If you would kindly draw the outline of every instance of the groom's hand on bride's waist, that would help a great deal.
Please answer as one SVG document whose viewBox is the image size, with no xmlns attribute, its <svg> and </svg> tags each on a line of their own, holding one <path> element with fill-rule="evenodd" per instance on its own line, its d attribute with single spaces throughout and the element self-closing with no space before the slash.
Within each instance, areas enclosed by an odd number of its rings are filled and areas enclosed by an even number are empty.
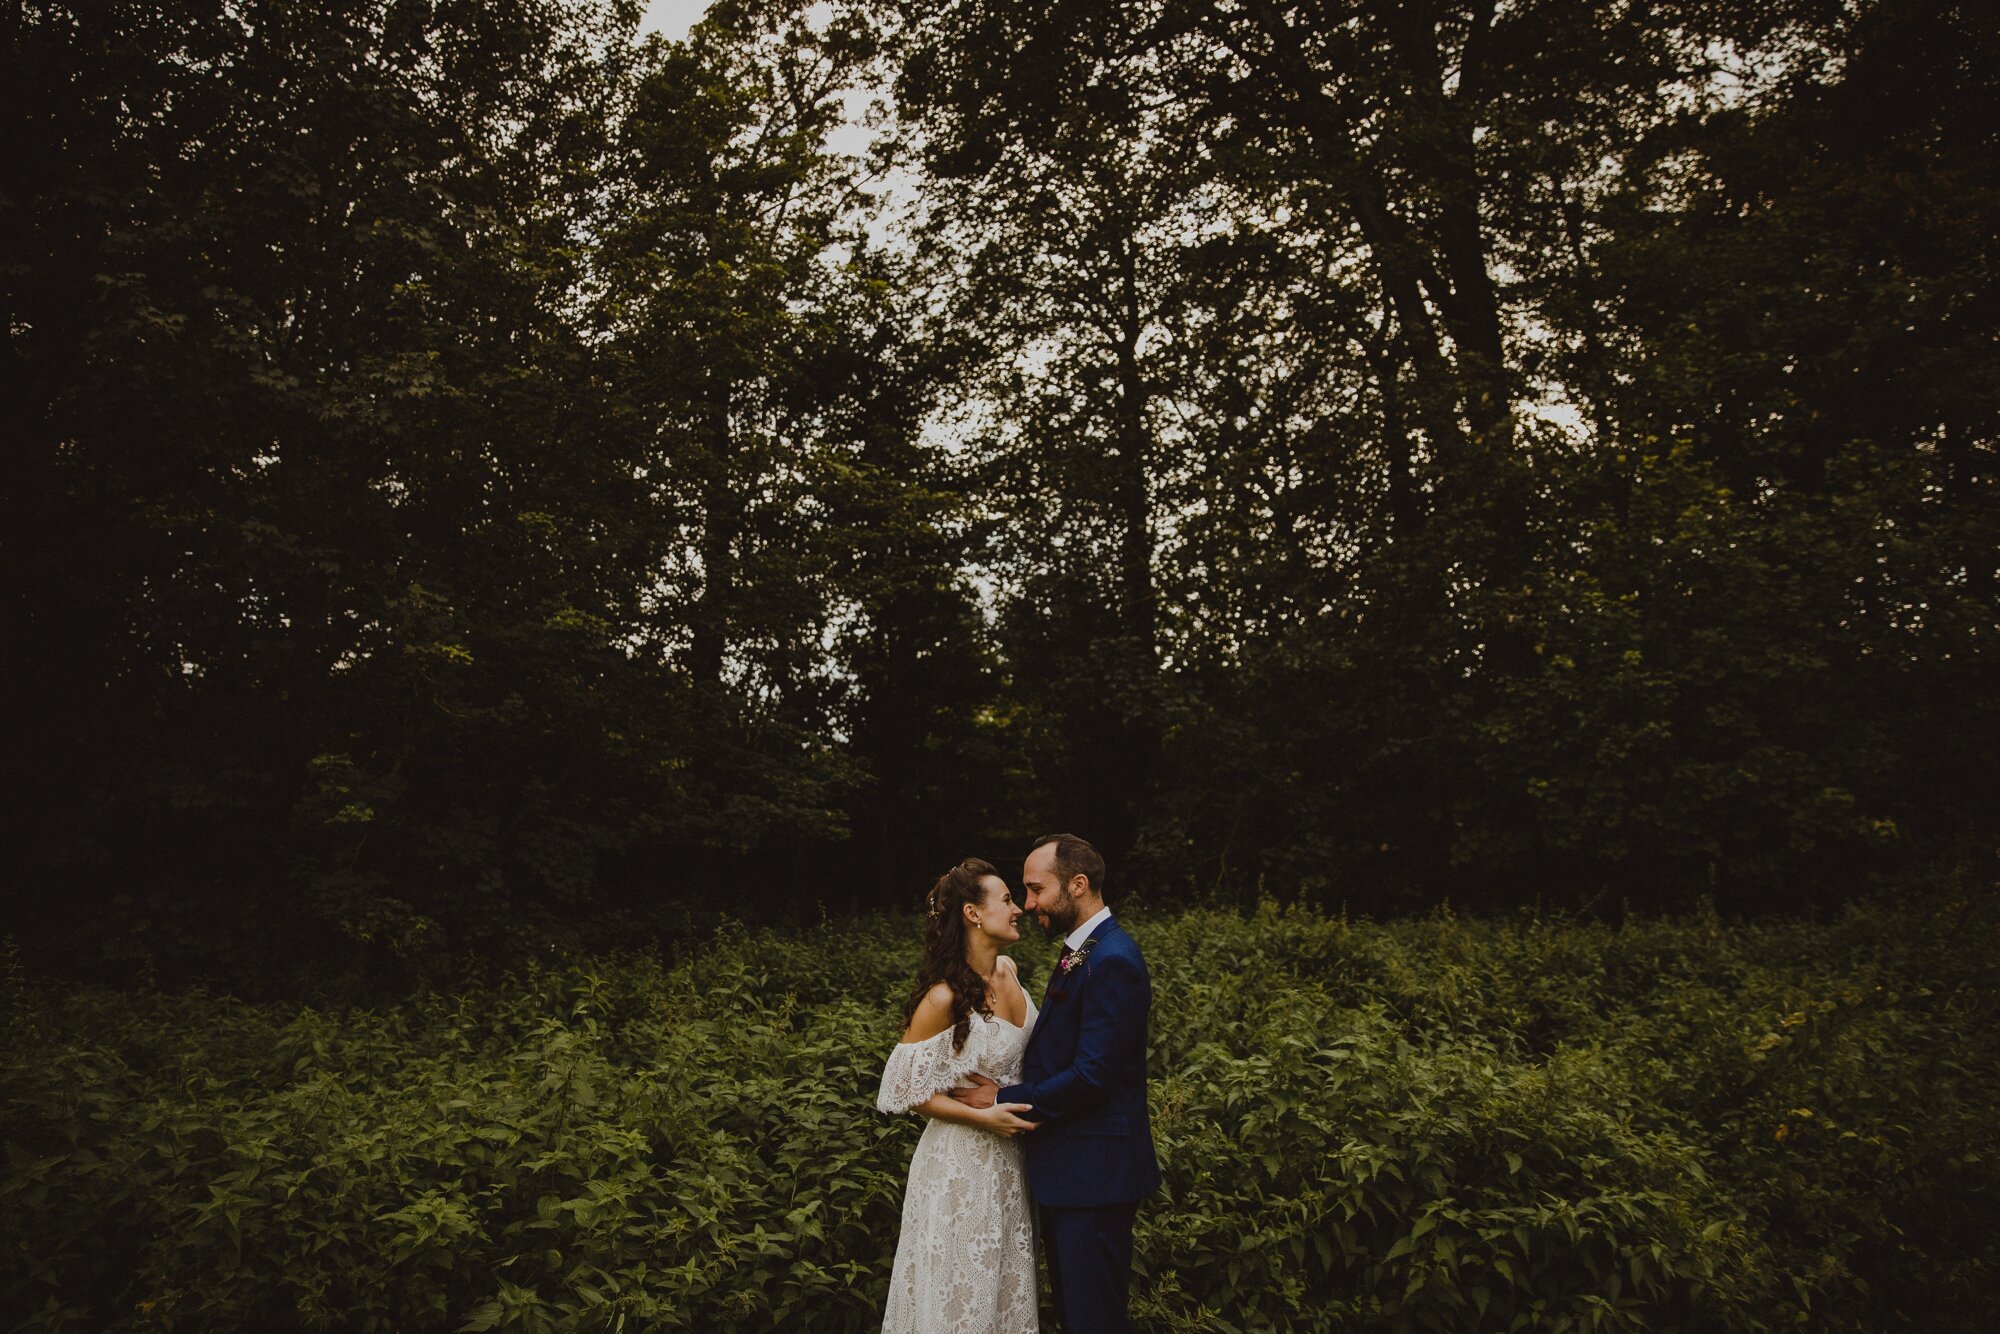
<svg viewBox="0 0 2000 1334">
<path fill-rule="evenodd" d="M 968 1076 L 974 1083 L 949 1090 L 949 1096 L 967 1106 L 977 1109 L 989 1108 L 994 1104 L 999 1086 L 997 1081 L 973 1072 Z"/>
</svg>

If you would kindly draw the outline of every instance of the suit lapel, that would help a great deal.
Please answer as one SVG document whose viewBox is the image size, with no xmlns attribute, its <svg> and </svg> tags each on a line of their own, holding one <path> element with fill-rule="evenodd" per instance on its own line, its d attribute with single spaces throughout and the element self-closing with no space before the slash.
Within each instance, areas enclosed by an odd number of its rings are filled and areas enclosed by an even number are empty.
<svg viewBox="0 0 2000 1334">
<path fill-rule="evenodd" d="M 1108 941 L 1111 935 L 1119 929 L 1114 917 L 1107 916 L 1092 931 L 1086 939 L 1084 948 L 1094 947 Z M 1072 993 L 1057 994 L 1057 984 L 1060 974 L 1053 974 L 1045 989 L 1042 1013 L 1046 1015 L 1051 1003 L 1058 1002 L 1066 1003 Z M 1028 1049 L 1032 1049 L 1040 1035 L 1045 1031 L 1046 1025 L 1038 1021 L 1029 1038 Z"/>
</svg>

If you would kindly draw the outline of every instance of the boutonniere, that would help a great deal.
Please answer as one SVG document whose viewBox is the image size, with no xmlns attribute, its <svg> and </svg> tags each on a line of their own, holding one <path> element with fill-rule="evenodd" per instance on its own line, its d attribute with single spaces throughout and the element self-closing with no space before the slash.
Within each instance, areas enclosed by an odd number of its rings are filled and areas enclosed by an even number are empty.
<svg viewBox="0 0 2000 1334">
<path fill-rule="evenodd" d="M 1093 937 L 1061 959 L 1058 965 L 1058 975 L 1066 976 L 1080 964 L 1088 954 L 1095 942 Z"/>
</svg>

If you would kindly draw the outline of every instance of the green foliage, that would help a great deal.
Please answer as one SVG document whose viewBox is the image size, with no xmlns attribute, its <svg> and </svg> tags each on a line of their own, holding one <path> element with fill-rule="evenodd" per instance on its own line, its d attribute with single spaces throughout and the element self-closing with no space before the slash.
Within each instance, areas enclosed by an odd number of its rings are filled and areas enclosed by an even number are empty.
<svg viewBox="0 0 2000 1334">
<path fill-rule="evenodd" d="M 0 55 L 21 107 L 16 188 L 0 193 L 7 410 L 21 440 L 7 490 L 0 674 L 18 750 L 23 945 L 81 981 L 149 974 L 275 996 L 340 977 L 360 995 L 547 946 L 674 939 L 717 906 L 763 922 L 810 914 L 828 883 L 892 907 L 969 850 L 997 858 L 1051 827 L 1092 836 L 1125 883 L 1248 903 L 1264 885 L 1372 913 L 1544 903 L 1789 912 L 1878 889 L 1978 882 L 2000 837 L 1987 777 L 1999 762 L 2000 303 L 1994 300 L 2000 32 L 1977 7 L 1924 0 L 1732 0 L 1682 7 L 1478 0 L 715 3 L 682 42 L 641 37 L 639 0 L 30 2 Z"/>
<path fill-rule="evenodd" d="M 902 5 L 900 90 L 951 209 L 972 213 L 957 291 L 996 359 L 967 382 L 998 420 L 976 438 L 1052 528 L 1002 563 L 1002 643 L 1039 734 L 1047 808 L 1089 815 L 1121 865 L 1182 887 L 1288 885 L 1385 914 L 1453 902 L 1585 901 L 1612 885 L 1649 908 L 1686 908 L 1704 891 L 1734 910 L 1791 910 L 1858 886 L 1946 878 L 1991 855 L 1994 813 L 1967 804 L 2000 749 L 1992 679 L 1999 507 L 1993 283 L 1996 30 L 1963 6 L 1896 0 L 1840 5 L 1725 2 L 1666 13 L 1550 0 L 1243 4 L 1085 0 L 1030 7 L 929 0 Z M 1147 504 L 1118 508 L 1104 482 L 1143 456 Z"/>
<path fill-rule="evenodd" d="M 1999 1275 L 2000 917 L 1991 901 L 1926 910 L 1852 908 L 1835 922 L 1725 925 L 1711 913 L 1611 925 L 1528 915 L 1370 924 L 1277 907 L 1132 918 L 1155 977 L 1151 1107 L 1167 1185 L 1140 1213 L 1134 1307 L 1144 1330 L 1974 1330 Z M 204 992 L 43 992 L 8 958 L 1 1301 L 22 1330 L 865 1330 L 877 1327 L 918 1119 L 875 1114 L 872 1099 L 916 953 L 909 924 L 877 916 L 786 934 L 727 928 L 677 962 L 630 953 L 536 963 L 493 983 L 369 1010 L 246 1004 Z M 1041 950 L 1021 948 L 1030 987 L 1047 978 Z"/>
<path fill-rule="evenodd" d="M 81 977 L 114 978 L 134 968 L 280 993 L 308 952 L 322 972 L 400 985 L 471 951 L 513 960 L 547 942 L 660 929 L 654 866 L 672 859 L 688 883 L 787 883 L 805 854 L 847 837 L 871 776 L 882 806 L 962 807 L 972 773 L 945 785 L 910 767 L 970 735 L 991 688 L 940 497 L 914 438 L 935 374 L 907 350 L 895 267 L 862 249 L 859 165 L 826 145 L 874 51 L 856 15 L 815 26 L 798 6 L 722 6 L 684 43 L 641 39 L 635 0 L 314 6 L 245 4 L 26 5 L 3 59 L 34 114 L 15 139 L 23 186 L 0 199 L 7 248 L 8 404 L 24 428 L 23 466 L 10 474 L 8 689 L 26 765 L 42 772 L 16 810 L 39 881 L 23 936 Z M 852 725 L 861 695 L 939 702 L 915 727 Z M 828 647 L 872 620 L 898 639 L 830 663 Z M 850 560 L 848 526 L 904 535 Z"/>
</svg>

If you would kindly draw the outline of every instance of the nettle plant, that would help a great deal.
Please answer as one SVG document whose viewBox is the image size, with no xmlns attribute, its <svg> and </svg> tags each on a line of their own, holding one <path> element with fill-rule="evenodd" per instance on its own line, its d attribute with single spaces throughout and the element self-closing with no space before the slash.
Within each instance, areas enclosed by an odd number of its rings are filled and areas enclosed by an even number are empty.
<svg viewBox="0 0 2000 1334">
<path fill-rule="evenodd" d="M 1144 1330 L 1974 1330 L 2000 1269 L 1993 1145 L 2000 1141 L 1996 931 L 1990 906 L 1856 908 L 1834 923 L 1725 924 L 1709 913 L 1620 925 L 1531 916 L 1357 922 L 1268 903 L 1255 910 L 1128 916 L 1154 974 L 1151 1111 L 1167 1184 L 1139 1215 L 1133 1310 Z M 916 954 L 912 924 L 878 917 L 797 934 L 728 928 L 673 963 L 643 952 L 570 960 L 375 1009 L 248 1004 L 204 992 L 47 991 L 9 968 L 1 1232 L 9 1323 L 19 1330 L 872 1330 L 878 1326 L 918 1119 L 880 1117 L 872 1099 Z M 1051 960 L 1023 944 L 1023 976 L 1039 992 Z"/>
</svg>

